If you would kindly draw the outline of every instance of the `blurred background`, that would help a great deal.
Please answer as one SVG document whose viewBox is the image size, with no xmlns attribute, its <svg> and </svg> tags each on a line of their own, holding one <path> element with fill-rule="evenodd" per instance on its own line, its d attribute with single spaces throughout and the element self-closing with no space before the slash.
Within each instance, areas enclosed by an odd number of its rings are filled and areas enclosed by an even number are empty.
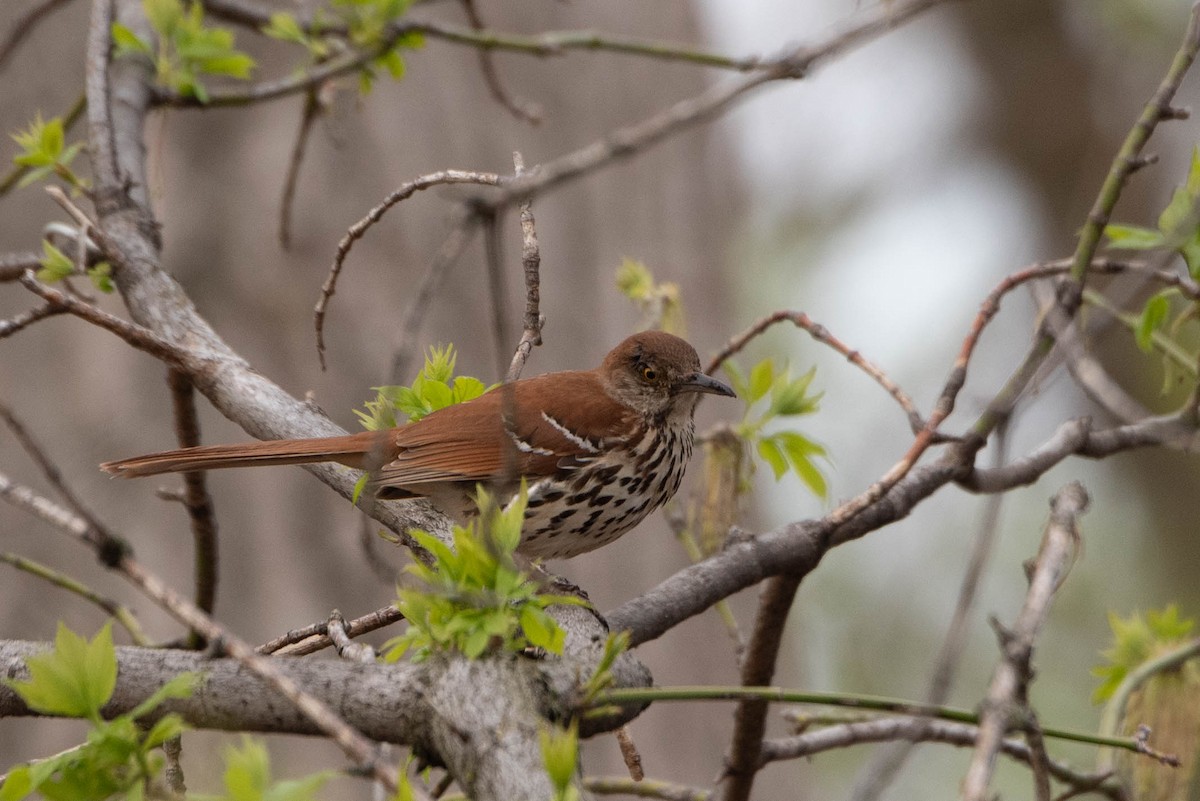
<svg viewBox="0 0 1200 801">
<path fill-rule="evenodd" d="M 928 410 L 983 296 L 1005 275 L 1036 260 L 1068 256 L 1117 146 L 1157 85 L 1182 37 L 1189 6 L 1184 0 L 979 0 L 947 5 L 828 64 L 804 82 L 766 86 L 723 118 L 536 199 L 546 345 L 534 353 L 526 374 L 593 365 L 643 318 L 615 289 L 616 268 L 628 256 L 681 287 L 690 339 L 704 358 L 760 316 L 782 307 L 802 309 L 880 366 Z M 431 39 L 399 84 L 383 80 L 363 99 L 349 80 L 315 128 L 299 178 L 289 251 L 277 241 L 280 192 L 304 102 L 297 97 L 244 109 L 156 113 L 148 127 L 151 191 L 164 230 L 164 262 L 219 332 L 259 370 L 299 397 L 307 393 L 347 429 L 372 387 L 389 381 L 403 318 L 449 223 L 455 190 L 431 190 L 396 207 L 352 250 L 326 325 L 329 370 L 316 361 L 311 312 L 343 232 L 403 180 L 444 168 L 510 171 L 513 149 L 531 165 L 562 155 L 731 75 L 620 55 L 576 52 L 551 60 L 497 53 L 499 74 L 510 92 L 541 105 L 545 121 L 537 128 L 514 119 L 488 95 L 473 50 Z M 1146 452 L 1095 463 L 1073 460 L 1005 499 L 995 554 L 974 610 L 971 640 L 949 702 L 976 705 L 998 655 L 986 616 L 1013 619 L 1026 589 L 1020 562 L 1036 554 L 1051 495 L 1068 480 L 1082 479 L 1092 494 L 1083 556 L 1060 593 L 1038 651 L 1033 699 L 1044 723 L 1092 730 L 1098 722 L 1090 670 L 1109 637 L 1106 615 L 1179 603 L 1188 616 L 1200 613 L 1197 462 L 1174 453 Z M 917 698 L 924 695 L 986 500 L 949 488 L 922 505 L 910 518 L 833 552 L 801 588 L 776 683 L 782 686 Z M 41 440 L 73 486 L 150 567 L 181 588 L 191 587 L 191 538 L 183 510 L 153 497 L 173 479 L 112 483 L 95 468 L 100 461 L 174 446 L 162 366 L 80 321 L 60 316 L 0 342 L 0 396 Z M 222 535 L 218 618 L 253 642 L 323 619 L 334 606 L 353 617 L 387 604 L 394 589 L 365 565 L 358 514 L 299 468 L 210 475 Z M 816 364 L 823 409 L 797 426 L 827 448 L 831 502 L 817 500 L 792 476 L 777 484 L 761 469 L 743 524 L 752 531 L 819 514 L 866 487 L 902 455 L 912 436 L 894 403 L 862 374 L 797 331 L 779 326 L 749 349 L 747 363 L 769 355 L 801 372 Z M 700 44 L 733 55 L 770 55 L 795 42 L 818 42 L 861 7 L 857 0 L 575 4 L 480 1 L 488 25 L 512 33 L 581 28 Z M 75 0 L 42 24 L 0 72 L 0 128 L 9 133 L 65 111 L 81 93 L 88 4 Z M 632 725 L 649 776 L 707 786 L 719 769 L 731 726 L 728 706 L 656 705 Z M 498 379 L 482 248 L 478 240 L 446 275 L 414 347 L 453 341 L 463 373 Z M 662 520 L 652 520 L 610 547 L 557 566 L 606 610 L 644 591 L 688 562 Z M 736 683 L 738 670 L 721 622 L 710 612 L 639 649 L 660 684 Z M 135 605 L 151 631 L 166 640 L 179 630 L 51 528 L 0 504 L 0 549 L 40 559 Z M 971 422 L 1025 351 L 1036 315 L 1030 296 L 1014 292 L 984 337 L 949 430 Z M 46 640 L 59 617 L 90 635 L 103 615 L 5 566 L 0 573 L 0 637 Z M 1148 148 L 1160 159 L 1129 184 L 1115 219 L 1150 226 L 1186 173 L 1196 122 L 1163 124 Z M 872 752 L 866 746 L 766 769 L 755 797 L 851 798 Z M 1063 419 L 1096 412 L 1060 371 L 1023 401 L 1007 439 L 1017 455 L 1045 439 Z M 969 752 L 928 745 L 883 797 L 900 800 L 955 793 Z M 0 197 L 0 252 L 38 250 L 42 225 L 63 215 L 37 187 Z M 0 767 L 74 745 L 83 729 L 69 722 L 0 721 Z M 1161 378 L 1118 329 L 1095 346 L 1141 401 L 1158 409 Z M 216 791 L 223 735 L 189 735 L 184 765 L 191 790 Z M 325 742 L 275 738 L 278 773 L 293 776 L 342 758 Z M 518 341 L 522 291 L 516 219 L 506 228 L 509 349 Z M 239 31 L 238 41 L 259 59 L 258 79 L 287 73 L 295 53 Z M 37 469 L 7 433 L 0 432 L 0 472 L 46 491 Z M 602 737 L 585 747 L 587 773 L 623 773 L 615 741 Z M 237 428 L 202 405 L 204 437 L 211 442 L 245 438 Z M 0 287 L 0 318 L 32 305 L 22 288 Z M 738 417 L 738 406 L 706 400 L 700 426 Z M 1004 765 L 998 790 L 1027 794 L 1027 772 Z M 35 2 L 0 3 L 0 31 L 7 31 Z M 345 778 L 326 797 L 368 797 L 363 783 Z M 1094 751 L 1053 744 L 1053 753 L 1087 767 Z M 434 2 L 421 12 L 462 24 L 458 5 Z M 1200 76 L 1188 76 L 1175 105 L 1195 105 Z M 748 632 L 754 590 L 733 604 Z M 16 148 L 5 138 L 0 154 L 6 164 Z"/>
</svg>

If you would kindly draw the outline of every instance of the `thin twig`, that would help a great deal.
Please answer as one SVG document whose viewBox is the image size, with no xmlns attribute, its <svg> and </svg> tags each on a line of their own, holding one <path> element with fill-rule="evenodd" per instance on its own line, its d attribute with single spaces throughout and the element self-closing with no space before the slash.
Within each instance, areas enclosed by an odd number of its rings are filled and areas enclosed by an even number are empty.
<svg viewBox="0 0 1200 801">
<path fill-rule="evenodd" d="M 300 122 L 290 155 L 281 197 L 278 236 L 282 250 L 289 250 L 291 245 L 291 230 L 294 201 L 300 170 L 314 123 L 321 111 L 318 87 L 310 87 L 306 93 Z"/>
<path fill-rule="evenodd" d="M 32 32 L 38 25 L 55 11 L 71 0 L 44 0 L 40 4 L 32 8 L 16 21 L 3 41 L 0 45 L 0 73 L 6 67 L 8 62 L 19 46 Z"/>
<path fill-rule="evenodd" d="M 803 577 L 794 573 L 773 577 L 765 586 L 760 596 L 758 612 L 742 666 L 741 683 L 747 686 L 768 686 L 773 678 L 779 651 L 788 616 Z M 721 783 L 720 798 L 724 801 L 745 801 L 749 799 L 755 778 L 760 767 L 760 757 L 768 707 L 765 699 L 745 699 L 739 703 L 734 715 L 734 729 Z"/>
<path fill-rule="evenodd" d="M 540 124 L 542 120 L 542 111 L 536 103 L 514 96 L 507 91 L 502 83 L 490 49 L 481 47 L 478 51 L 478 60 L 485 83 L 493 99 L 515 117 L 532 125 Z M 475 0 L 460 0 L 472 30 L 479 32 L 486 29 L 478 10 Z"/>
<path fill-rule="evenodd" d="M 73 512 L 86 520 L 91 525 L 97 528 L 101 527 L 98 519 L 66 482 L 61 471 L 42 445 L 33 436 L 7 405 L 0 403 L 0 417 L 12 433 L 21 447 L 35 463 L 47 481 Z"/>
<path fill-rule="evenodd" d="M 220 641 L 228 654 L 287 699 L 342 749 L 347 756 L 393 793 L 398 785 L 395 770 L 378 759 L 377 744 L 348 725 L 324 702 L 302 689 L 295 679 L 279 671 L 270 658 L 255 652 L 250 645 L 214 620 L 134 559 L 127 544 L 83 518 L 0 475 L 0 496 L 33 513 L 56 528 L 92 548 L 105 565 L 115 570 L 182 624 L 201 633 L 209 641 Z"/>
<path fill-rule="evenodd" d="M 8 253 L 0 255 L 0 283 L 17 281 L 27 270 L 37 270 L 41 264 L 41 256 L 33 251 L 26 253 Z"/>
<path fill-rule="evenodd" d="M 826 327 L 813 321 L 807 314 L 797 311 L 781 310 L 765 316 L 734 337 L 711 359 L 706 371 L 710 373 L 720 368 L 723 363 L 746 347 L 750 342 L 774 324 L 787 321 L 807 332 L 817 342 L 830 347 L 843 356 L 851 363 L 858 367 L 889 393 L 901 407 L 915 431 L 920 431 L 925 425 L 912 399 L 879 368 L 828 331 Z"/>
<path fill-rule="evenodd" d="M 989 562 L 999 528 L 999 516 L 1006 494 L 995 493 L 986 500 L 983 513 L 972 540 L 971 553 L 961 583 L 953 614 L 941 647 L 933 663 L 933 671 L 925 697 L 925 702 L 936 705 L 944 703 L 948 697 L 961 659 L 969 630 L 970 616 L 984 571 Z M 919 740 L 911 737 L 906 737 L 892 747 L 879 749 L 860 773 L 851 797 L 855 801 L 873 801 L 884 793 L 904 766 Z M 993 467 L 1002 467 L 1007 460 L 1008 424 L 997 428 L 993 446 Z"/>
<path fill-rule="evenodd" d="M 1169 106 L 1200 47 L 1200 4 L 1193 8 L 1184 39 L 1158 88 L 1127 135 L 1092 206 L 1081 232 L 1072 261 L 1070 284 L 1061 288 L 1055 310 L 1062 319 L 1053 321 L 1055 326 L 1072 320 L 1081 302 L 1087 272 L 1103 233 L 1126 182 L 1135 169 L 1144 147 L 1160 121 L 1178 117 Z M 1053 349 L 1054 339 L 1050 324 L 1044 321 L 1026 356 L 972 426 L 973 434 L 985 437 L 1014 406 Z"/>
<path fill-rule="evenodd" d="M 1053 499 L 1051 517 L 1030 576 L 1025 602 L 1011 631 L 1003 629 L 997 624 L 1003 657 L 996 669 L 982 707 L 980 730 L 973 757 L 963 781 L 962 798 L 966 801 L 984 801 L 987 797 L 996 757 L 1005 734 L 1013 727 L 1024 727 L 1018 720 L 1017 715 L 1033 720 L 1026 701 L 1028 684 L 1031 679 L 1031 658 L 1035 642 L 1047 617 L 1051 600 L 1068 573 L 1079 548 L 1078 518 L 1087 509 L 1089 498 L 1082 485 L 1072 482 L 1059 491 Z"/>
<path fill-rule="evenodd" d="M 491 340 L 495 374 L 499 375 L 504 372 L 510 359 L 508 339 L 508 332 L 512 329 L 509 317 L 509 299 L 504 274 L 504 253 L 501 229 L 505 215 L 493 209 L 482 209 L 479 213 L 483 234 L 485 273 L 487 279 L 490 317 L 492 332 Z"/>
<path fill-rule="evenodd" d="M 328 305 L 336 290 L 336 284 L 344 265 L 345 260 L 354 244 L 392 207 L 417 192 L 440 185 L 469 183 L 495 187 L 500 181 L 500 176 L 494 173 L 454 170 L 444 170 L 422 176 L 403 184 L 391 193 L 379 204 L 370 210 L 367 215 L 349 228 L 338 245 L 333 264 L 321 290 L 321 295 L 314 309 L 317 349 L 321 367 L 325 369 L 325 346 L 323 330 Z"/>
<path fill-rule="evenodd" d="M 215 606 L 219 559 L 218 527 L 213 502 L 207 488 L 206 471 L 190 471 L 183 474 L 184 490 L 182 501 L 190 519 L 193 538 L 194 603 L 206 613 L 211 614 Z M 177 442 L 180 448 L 198 446 L 201 441 L 193 384 L 187 374 L 180 370 L 172 369 L 168 371 L 168 383 L 171 393 Z M 189 637 L 189 645 L 195 649 L 203 645 L 198 632 L 193 631 Z"/>
<path fill-rule="evenodd" d="M 260 646 L 256 650 L 260 653 L 294 656 L 307 655 L 333 645 L 327 634 L 328 621 L 323 621 L 292 630 L 282 636 Z M 347 622 L 346 629 L 348 637 L 356 637 L 387 626 L 403 619 L 403 615 L 393 606 L 388 606 Z"/>
<path fill-rule="evenodd" d="M 509 367 L 505 380 L 510 382 L 518 379 L 533 347 L 542 345 L 542 330 L 546 318 L 540 313 L 540 250 L 532 207 L 532 199 L 526 198 L 520 202 L 519 215 L 522 234 L 522 260 L 526 300 L 523 321 L 523 332 Z M 521 152 L 513 152 L 514 173 L 518 178 L 526 172 Z"/>
<path fill-rule="evenodd" d="M 100 594 L 80 581 L 29 558 L 6 552 L 0 552 L 0 561 L 74 594 L 93 604 L 115 619 L 127 632 L 134 643 L 141 646 L 148 646 L 151 642 L 130 608 Z"/>
<path fill-rule="evenodd" d="M 99 308 L 37 281 L 28 271 L 18 280 L 22 285 L 60 310 L 71 314 L 111 332 L 136 349 L 147 353 L 173 367 L 184 367 L 195 358 L 192 354 L 147 329 L 116 317 Z"/>
<path fill-rule="evenodd" d="M 593 793 L 600 795 L 618 795 L 657 799 L 661 801 L 708 801 L 712 794 L 708 790 L 657 780 L 646 780 L 636 781 L 626 777 L 586 777 L 583 781 L 584 788 Z"/>
<path fill-rule="evenodd" d="M 392 48 L 403 31 L 393 30 L 377 45 L 363 51 L 349 51 L 317 64 L 310 68 L 278 79 L 243 86 L 213 88 L 203 101 L 191 94 L 181 94 L 174 90 L 160 86 L 154 87 L 153 104 L 158 106 L 205 109 L 219 107 L 239 107 L 284 98 L 291 95 L 318 89 L 328 82 L 344 75 L 358 71 Z"/>
<path fill-rule="evenodd" d="M 631 779 L 636 782 L 642 781 L 645 777 L 641 756 L 628 725 L 623 725 L 617 729 L 615 733 L 621 754 Z"/>
<path fill-rule="evenodd" d="M 0 339 L 10 336 L 43 319 L 53 316 L 67 313 L 67 309 L 50 303 L 45 303 L 7 319 L 0 319 Z"/>
<path fill-rule="evenodd" d="M 376 652 L 369 644 L 353 642 L 349 632 L 349 627 L 341 612 L 335 609 L 331 614 L 327 622 L 326 631 L 340 658 L 372 665 L 376 660 Z"/>
<path fill-rule="evenodd" d="M 418 345 L 418 334 L 434 298 L 449 275 L 451 267 L 457 262 L 469 244 L 480 223 L 478 216 L 464 209 L 452 223 L 450 229 L 413 294 L 399 328 L 400 332 L 393 353 L 391 373 L 393 383 L 402 383 L 408 380 L 411 363 L 420 352 Z"/>
<path fill-rule="evenodd" d="M 868 743 L 883 742 L 936 742 L 962 747 L 973 747 L 979 735 L 978 726 L 967 723 L 937 720 L 919 717 L 885 717 L 837 724 L 793 736 L 764 741 L 762 758 L 764 763 L 805 758 L 832 750 Z M 1054 778 L 1073 787 L 1101 794 L 1116 801 L 1128 801 L 1120 782 L 1112 778 L 1111 772 L 1082 773 L 1059 761 L 1049 760 L 1047 770 Z M 1011 758 L 1029 764 L 1032 758 L 1029 746 L 1013 737 L 1001 741 L 1000 752 Z"/>
</svg>

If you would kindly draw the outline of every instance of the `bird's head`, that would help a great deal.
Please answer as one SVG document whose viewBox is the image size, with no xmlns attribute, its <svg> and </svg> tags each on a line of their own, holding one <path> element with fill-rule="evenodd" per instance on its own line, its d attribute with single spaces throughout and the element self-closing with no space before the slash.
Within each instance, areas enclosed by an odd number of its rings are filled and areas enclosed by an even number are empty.
<svg viewBox="0 0 1200 801">
<path fill-rule="evenodd" d="M 606 356 L 600 370 L 606 388 L 615 399 L 648 417 L 666 420 L 690 417 L 701 394 L 712 394 L 735 397 L 734 391 L 726 384 L 703 373 L 698 355 L 692 346 L 679 337 L 661 331 L 645 331 L 628 337 Z"/>
</svg>

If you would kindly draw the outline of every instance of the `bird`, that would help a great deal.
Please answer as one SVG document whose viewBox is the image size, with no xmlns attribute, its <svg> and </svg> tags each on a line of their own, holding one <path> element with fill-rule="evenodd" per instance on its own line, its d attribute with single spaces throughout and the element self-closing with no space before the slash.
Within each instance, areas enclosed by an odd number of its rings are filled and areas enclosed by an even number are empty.
<svg viewBox="0 0 1200 801">
<path fill-rule="evenodd" d="M 116 476 L 131 477 L 234 467 L 334 462 L 369 472 L 367 490 L 380 500 L 425 498 L 454 522 L 465 526 L 478 512 L 476 492 L 481 485 L 506 504 L 526 485 L 527 499 L 518 553 L 532 559 L 571 558 L 617 540 L 677 493 L 693 449 L 695 408 L 702 394 L 737 397 L 729 385 L 703 372 L 696 350 L 679 336 L 652 330 L 633 334 L 611 350 L 595 370 L 554 372 L 502 384 L 472 400 L 439 409 L 414 422 L 391 429 L 323 438 L 293 439 L 192 447 L 102 463 L 101 469 Z"/>
</svg>

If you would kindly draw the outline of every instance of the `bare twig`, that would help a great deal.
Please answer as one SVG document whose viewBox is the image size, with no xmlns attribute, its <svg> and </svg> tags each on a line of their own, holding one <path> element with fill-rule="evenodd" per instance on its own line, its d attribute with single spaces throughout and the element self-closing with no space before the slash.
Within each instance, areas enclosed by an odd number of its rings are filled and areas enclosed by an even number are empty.
<svg viewBox="0 0 1200 801">
<path fill-rule="evenodd" d="M 319 87 L 313 86 L 306 92 L 299 126 L 290 155 L 280 203 L 280 212 L 278 234 L 281 246 L 285 251 L 291 248 L 291 227 L 295 196 L 300 170 L 314 123 L 322 111 L 319 99 Z"/>
<path fill-rule="evenodd" d="M 392 381 L 396 383 L 407 382 L 411 363 L 420 350 L 417 346 L 418 334 L 426 314 L 432 306 L 432 300 L 449 274 L 451 268 L 458 260 L 469 244 L 480 223 L 478 216 L 464 209 L 453 222 L 435 257 L 431 260 L 410 302 L 400 325 L 400 332 L 394 352 L 391 368 Z"/>
<path fill-rule="evenodd" d="M 100 594 L 80 581 L 29 558 L 6 552 L 0 552 L 0 561 L 74 594 L 93 604 L 115 619 L 127 632 L 134 644 L 146 646 L 151 642 L 132 611 L 124 605 Z"/>
<path fill-rule="evenodd" d="M 50 303 L 46 303 L 28 310 L 8 319 L 0 319 L 0 339 L 10 336 L 39 321 L 48 317 L 67 313 L 67 309 Z"/>
<path fill-rule="evenodd" d="M 71 0 L 45 0 L 32 8 L 16 21 L 5 38 L 0 44 L 0 72 L 6 67 L 8 62 L 22 41 L 44 20 Z"/>
<path fill-rule="evenodd" d="M 841 723 L 793 736 L 764 741 L 762 755 L 763 763 L 809 757 L 827 751 L 866 743 L 903 741 L 910 742 L 936 742 L 962 747 L 973 747 L 979 735 L 979 728 L 972 724 L 919 717 L 885 717 L 870 720 Z M 1082 773 L 1059 761 L 1049 760 L 1047 769 L 1054 778 L 1073 787 L 1101 794 L 1115 801 L 1128 801 L 1121 783 L 1112 778 L 1111 772 Z M 1033 757 L 1029 746 L 1017 739 L 1007 738 L 1000 743 L 1000 753 L 1028 764 Z"/>
<path fill-rule="evenodd" d="M 520 202 L 519 215 L 522 234 L 522 260 L 526 297 L 522 337 L 511 360 L 505 381 L 518 380 L 533 347 L 542 345 L 542 329 L 546 318 L 540 313 L 540 250 L 536 230 L 531 199 L 527 198 Z M 513 156 L 515 176 L 519 177 L 525 173 L 524 159 L 519 152 L 514 152 Z"/>
<path fill-rule="evenodd" d="M 586 777 L 582 785 L 589 791 L 598 795 L 617 795 L 657 799 L 664 801 L 708 801 L 712 794 L 707 790 L 658 780 L 634 780 L 627 777 L 612 777 Z"/>
<path fill-rule="evenodd" d="M 945 702 L 951 690 L 967 637 L 969 621 L 981 578 L 990 559 L 999 525 L 1000 510 L 1006 496 L 997 492 L 987 499 L 982 517 L 972 541 L 972 548 L 967 567 L 962 579 L 953 615 L 941 648 L 934 660 L 933 671 L 925 698 L 926 703 L 937 705 Z M 906 737 L 892 747 L 879 749 L 859 775 L 852 794 L 853 801 L 872 801 L 883 794 L 902 768 L 919 740 L 911 737 Z M 1001 425 L 995 434 L 993 461 L 995 467 L 1001 467 L 1007 459 L 1008 425 Z"/>
<path fill-rule="evenodd" d="M 251 646 L 218 623 L 135 560 L 124 542 L 89 521 L 19 485 L 0 473 L 0 496 L 33 513 L 56 528 L 92 548 L 106 566 L 118 572 L 182 624 L 201 633 L 209 641 L 220 641 L 228 654 L 286 698 L 340 747 L 348 757 L 394 793 L 397 779 L 394 769 L 378 760 L 377 745 L 348 725 L 325 703 L 302 689 L 295 679 L 282 673 L 269 658 L 256 652 Z"/>
<path fill-rule="evenodd" d="M 802 579 L 801 574 L 785 574 L 773 578 L 763 589 L 753 630 L 742 666 L 741 683 L 747 686 L 765 686 L 772 682 L 786 621 Z M 724 801 L 744 801 L 749 798 L 760 763 L 760 755 L 768 708 L 767 700 L 747 699 L 739 703 L 734 715 L 734 729 L 718 797 Z"/>
<path fill-rule="evenodd" d="M 340 658 L 361 662 L 365 664 L 373 664 L 377 658 L 374 648 L 367 644 L 352 642 L 347 622 L 339 611 L 335 609 L 330 616 L 326 628 L 326 633 L 334 646 Z"/>
<path fill-rule="evenodd" d="M 15 282 L 28 270 L 37 270 L 41 264 L 41 256 L 33 252 L 26 253 L 9 253 L 0 255 L 0 282 Z"/>
<path fill-rule="evenodd" d="M 491 340 L 495 374 L 502 375 L 510 359 L 508 337 L 511 326 L 509 311 L 509 301 L 504 274 L 504 251 L 501 230 L 505 215 L 494 209 L 480 209 L 479 214 L 483 231 L 485 272 L 488 284 L 488 305 L 492 330 Z"/>
<path fill-rule="evenodd" d="M 905 412 L 914 431 L 920 431 L 925 425 L 912 399 L 879 368 L 828 331 L 826 327 L 813 321 L 807 314 L 798 311 L 780 310 L 765 316 L 734 337 L 711 360 L 705 371 L 711 373 L 718 369 L 725 361 L 738 353 L 754 339 L 774 324 L 787 321 L 807 332 L 816 341 L 830 347 L 862 370 L 892 396 Z"/>
<path fill-rule="evenodd" d="M 636 782 L 642 781 L 645 777 L 641 756 L 633 739 L 628 724 L 616 729 L 616 737 L 622 757 L 631 779 Z"/>
<path fill-rule="evenodd" d="M 539 124 L 542 120 L 542 111 L 536 103 L 511 95 L 505 88 L 499 77 L 490 48 L 479 48 L 478 55 L 480 68 L 489 91 L 495 101 L 517 118 L 533 125 Z M 475 0 L 460 0 L 472 30 L 479 32 L 484 30 L 485 26 L 479 13 Z"/>
<path fill-rule="evenodd" d="M 379 204 L 370 210 L 366 216 L 350 227 L 338 246 L 333 264 L 321 290 L 321 295 L 314 309 L 318 354 L 322 369 L 325 369 L 325 347 L 323 329 L 328 305 L 336 290 L 336 284 L 344 265 L 345 260 L 354 244 L 393 206 L 419 191 L 440 185 L 470 183 L 491 186 L 499 185 L 500 176 L 494 173 L 453 170 L 444 170 L 419 177 L 402 185 L 392 192 Z"/>
<path fill-rule="evenodd" d="M 99 520 L 88 508 L 66 482 L 61 471 L 44 448 L 33 436 L 7 405 L 0 403 L 0 418 L 10 430 L 22 448 L 36 464 L 45 478 L 72 511 L 82 517 L 93 527 L 100 528 Z"/>
<path fill-rule="evenodd" d="M 111 332 L 136 349 L 147 353 L 173 367 L 182 367 L 194 359 L 194 355 L 171 343 L 149 330 L 116 317 L 93 305 L 37 281 L 28 271 L 18 280 L 25 287 L 61 311 L 71 314 Z"/>
<path fill-rule="evenodd" d="M 212 499 L 208 491 L 205 470 L 183 473 L 184 491 L 182 500 L 190 519 L 193 538 L 195 603 L 203 612 L 211 614 L 214 609 L 218 577 L 219 551 L 218 528 Z M 172 368 L 168 373 L 168 383 L 171 393 L 178 447 L 190 447 L 199 445 L 201 441 L 198 416 L 196 410 L 193 384 L 187 374 Z M 198 632 L 193 631 L 190 645 L 195 648 L 203 644 Z"/>
<path fill-rule="evenodd" d="M 1164 78 L 1125 139 L 1094 202 L 1082 229 L 1072 261 L 1069 283 L 1061 287 L 1056 308 L 1049 313 L 1062 319 L 1052 319 L 1053 327 L 1072 320 L 1081 302 L 1087 272 L 1103 233 L 1126 182 L 1135 169 L 1144 147 L 1160 121 L 1177 117 L 1170 105 L 1200 46 L 1200 4 L 1193 8 L 1185 36 Z M 1054 347 L 1052 324 L 1044 321 L 1025 358 L 973 425 L 972 432 L 982 437 L 995 428 L 1001 418 L 1008 415 Z"/>
<path fill-rule="evenodd" d="M 1000 636 L 1003 659 L 996 669 L 982 707 L 982 718 L 974 755 L 963 782 L 962 797 L 968 801 L 982 801 L 986 798 L 997 754 L 1005 734 L 1012 727 L 1026 728 L 1033 716 L 1027 705 L 1027 689 L 1031 676 L 1031 656 L 1036 639 L 1045 621 L 1054 595 L 1069 571 L 1079 545 L 1078 518 L 1087 509 L 1088 497 L 1082 485 L 1073 482 L 1060 490 L 1053 499 L 1051 517 L 1031 573 L 1026 599 L 1012 631 L 997 627 Z M 1027 723 L 1017 722 L 1022 717 Z"/>
<path fill-rule="evenodd" d="M 290 631 L 284 635 L 260 646 L 256 650 L 261 653 L 295 656 L 306 655 L 333 645 L 327 634 L 327 620 Z M 393 606 L 388 606 L 350 621 L 346 624 L 346 632 L 349 637 L 356 637 L 387 626 L 403 619 L 403 615 Z"/>
</svg>

